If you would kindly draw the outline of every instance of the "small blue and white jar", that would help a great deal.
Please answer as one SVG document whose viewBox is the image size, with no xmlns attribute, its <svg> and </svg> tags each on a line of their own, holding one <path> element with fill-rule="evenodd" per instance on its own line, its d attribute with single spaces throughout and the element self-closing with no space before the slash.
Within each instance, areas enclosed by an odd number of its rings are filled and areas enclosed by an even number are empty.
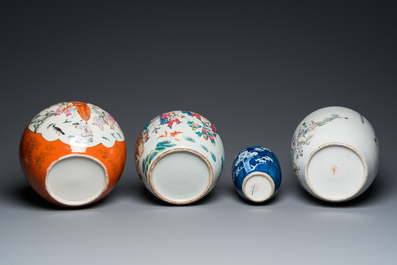
<svg viewBox="0 0 397 265">
<path fill-rule="evenodd" d="M 258 203 L 267 201 L 276 194 L 280 186 L 282 177 L 280 164 L 275 154 L 265 147 L 257 146 L 253 146 L 243 149 L 236 157 L 232 166 L 232 172 L 233 184 L 240 195 L 247 200 Z"/>
</svg>

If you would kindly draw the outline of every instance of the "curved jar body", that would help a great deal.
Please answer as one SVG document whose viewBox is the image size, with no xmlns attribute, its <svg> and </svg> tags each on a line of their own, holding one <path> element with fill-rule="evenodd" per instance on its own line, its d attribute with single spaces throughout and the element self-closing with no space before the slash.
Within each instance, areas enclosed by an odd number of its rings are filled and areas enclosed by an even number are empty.
<svg viewBox="0 0 397 265">
<path fill-rule="evenodd" d="M 199 114 L 189 111 L 178 111 L 164 113 L 156 117 L 145 126 L 138 138 L 136 145 L 136 167 L 140 177 L 147 189 L 164 201 L 175 204 L 185 204 L 194 202 L 204 197 L 214 187 L 221 175 L 223 169 L 224 153 L 224 147 L 220 136 L 214 125 L 208 120 Z"/>
<path fill-rule="evenodd" d="M 314 196 L 325 201 L 338 202 L 350 200 L 362 194 L 371 184 L 375 178 L 379 167 L 379 152 L 378 141 L 374 129 L 367 119 L 355 111 L 344 107 L 326 107 L 313 112 L 304 118 L 295 131 L 291 144 L 291 159 L 293 168 L 301 185 L 310 193 Z"/>
<path fill-rule="evenodd" d="M 88 205 L 104 197 L 111 191 L 118 181 L 123 171 L 126 158 L 126 146 L 123 133 L 114 118 L 104 110 L 94 105 L 87 103 L 71 101 L 56 104 L 45 109 L 33 118 L 23 133 L 20 145 L 20 163 L 24 174 L 29 183 L 36 192 L 45 199 L 54 204 L 70 207 Z"/>
<path fill-rule="evenodd" d="M 244 149 L 238 154 L 234 160 L 232 167 L 232 177 L 233 183 L 239 195 L 248 200 L 254 202 L 265 202 L 274 196 L 277 192 L 281 184 L 281 179 L 282 177 L 280 164 L 275 154 L 265 147 L 257 146 L 252 146 Z"/>
</svg>

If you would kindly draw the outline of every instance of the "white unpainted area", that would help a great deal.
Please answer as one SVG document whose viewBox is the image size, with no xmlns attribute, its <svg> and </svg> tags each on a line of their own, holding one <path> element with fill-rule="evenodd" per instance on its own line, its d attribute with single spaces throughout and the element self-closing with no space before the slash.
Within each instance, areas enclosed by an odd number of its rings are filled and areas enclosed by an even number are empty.
<svg viewBox="0 0 397 265">
<path fill-rule="evenodd" d="M 99 197 L 106 188 L 108 180 L 105 168 L 100 162 L 95 159 L 85 156 L 68 156 L 57 161 L 49 168 L 46 179 L 46 188 L 48 192 L 54 199 L 63 204 L 70 206 L 77 206 L 87 204 Z"/>
<path fill-rule="evenodd" d="M 263 202 L 270 198 L 273 194 L 275 189 L 275 185 L 273 180 L 268 174 L 261 172 L 254 172 L 246 177 L 243 183 L 243 192 L 246 197 L 250 200 L 254 202 Z"/>
<path fill-rule="evenodd" d="M 184 151 L 178 151 L 169 153 L 159 159 L 155 165 L 151 174 L 151 185 L 155 193 L 165 200 L 169 202 L 178 204 L 189 203 L 199 199 L 207 192 L 212 180 L 209 167 L 205 161 L 199 156 L 190 152 Z"/>
<path fill-rule="evenodd" d="M 313 152 L 307 163 L 305 172 L 307 181 L 312 191 L 321 198 L 328 201 L 341 201 L 349 199 L 355 196 L 361 189 L 365 183 L 367 176 L 367 168 L 364 160 L 358 152 L 349 146 L 339 145 L 328 145 L 321 147 Z"/>
</svg>

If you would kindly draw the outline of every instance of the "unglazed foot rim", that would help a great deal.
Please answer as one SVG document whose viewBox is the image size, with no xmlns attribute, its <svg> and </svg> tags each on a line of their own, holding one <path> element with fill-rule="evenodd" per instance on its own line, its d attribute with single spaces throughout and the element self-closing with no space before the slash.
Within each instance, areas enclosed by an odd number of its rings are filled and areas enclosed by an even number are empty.
<svg viewBox="0 0 397 265">
<path fill-rule="evenodd" d="M 182 205 L 185 204 L 189 204 L 197 201 L 204 197 L 209 191 L 214 181 L 214 174 L 213 169 L 211 164 L 205 156 L 198 152 L 194 150 L 187 148 L 174 148 L 166 151 L 162 153 L 157 157 L 155 158 L 150 167 L 148 174 L 148 182 L 150 187 L 154 194 L 163 200 L 169 203 Z M 209 178 L 208 183 L 202 191 L 192 198 L 188 199 L 175 199 L 170 196 L 166 196 L 161 193 L 156 187 L 154 183 L 153 176 L 153 172 L 157 163 L 164 157 L 171 154 L 179 152 L 186 152 L 195 155 L 203 161 L 207 167 L 208 171 Z"/>
<path fill-rule="evenodd" d="M 248 175 L 244 180 L 242 186 L 242 190 L 247 199 L 251 201 L 260 203 L 265 201 L 272 197 L 275 191 L 275 184 L 272 178 L 267 174 L 263 172 L 253 172 Z M 258 197 L 259 192 L 264 195 Z M 254 193 L 257 193 L 257 196 L 254 196 Z"/>
<path fill-rule="evenodd" d="M 340 202 L 349 200 L 355 197 L 361 193 L 364 186 L 367 180 L 368 176 L 368 169 L 367 164 L 362 154 L 356 149 L 352 146 L 344 143 L 332 142 L 333 143 L 328 143 L 321 145 L 312 151 L 307 160 L 304 173 L 305 175 L 305 180 L 309 187 L 312 192 L 319 198 L 326 201 L 335 202 Z M 328 147 L 341 147 L 346 148 L 354 153 L 358 157 L 362 167 L 362 175 L 358 175 L 354 172 L 351 173 L 352 177 L 360 180 L 358 185 L 351 185 L 355 187 L 349 192 L 343 193 L 339 195 L 327 195 L 318 190 L 315 186 L 311 181 L 309 175 L 309 169 L 310 163 L 315 154 Z M 335 168 L 332 167 L 330 172 L 334 173 L 338 168 L 336 165 Z"/>
<path fill-rule="evenodd" d="M 105 166 L 97 159 L 91 156 L 76 154 L 64 156 L 52 163 L 47 170 L 47 173 L 45 181 L 45 186 L 48 193 L 54 200 L 65 206 L 83 206 L 91 203 L 101 196 L 108 186 L 108 175 Z M 56 171 L 56 173 L 63 173 L 62 168 L 58 168 L 61 162 L 76 158 L 79 159 L 86 159 L 93 164 L 87 164 L 91 173 L 89 177 L 86 173 L 88 178 L 86 183 L 80 183 L 80 191 L 79 199 L 73 198 L 73 194 L 76 190 L 76 184 L 79 184 L 79 183 L 71 184 L 77 179 L 73 179 L 73 176 L 69 177 L 69 181 L 65 178 L 60 180 L 57 176 L 53 176 L 52 172 Z M 83 169 L 82 165 L 78 165 L 72 172 L 76 173 L 76 169 Z M 84 188 L 86 193 L 84 196 Z M 61 166 L 65 168 L 65 165 Z M 84 177 L 83 175 L 79 175 Z"/>
</svg>

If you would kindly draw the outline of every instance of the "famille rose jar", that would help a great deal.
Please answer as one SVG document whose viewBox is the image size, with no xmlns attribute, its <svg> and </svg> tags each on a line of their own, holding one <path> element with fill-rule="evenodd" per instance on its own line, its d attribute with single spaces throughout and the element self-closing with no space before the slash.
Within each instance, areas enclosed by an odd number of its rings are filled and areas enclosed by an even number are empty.
<svg viewBox="0 0 397 265">
<path fill-rule="evenodd" d="M 336 202 L 348 201 L 362 194 L 371 184 L 375 178 L 379 167 L 379 152 L 378 141 L 374 130 L 369 121 L 360 114 L 350 109 L 343 107 L 328 107 L 317 110 L 310 114 L 299 124 L 293 136 L 291 146 L 291 155 L 292 165 L 300 183 L 309 193 L 318 198 L 325 201 Z"/>
<path fill-rule="evenodd" d="M 211 124 L 209 120 L 198 114 L 188 111 L 172 111 L 160 115 L 156 117 L 145 126 L 139 136 L 136 145 L 136 167 L 140 177 L 147 189 L 160 199 L 169 203 L 176 204 L 185 204 L 192 203 L 204 197 L 214 187 L 221 175 L 223 169 L 224 153 L 224 147 L 220 136 L 215 126 Z"/>
<path fill-rule="evenodd" d="M 267 201 L 275 195 L 280 187 L 282 175 L 279 162 L 275 154 L 265 147 L 257 146 L 252 146 L 244 149 L 237 155 L 232 164 L 232 177 L 233 183 L 239 195 L 249 201 L 259 203 Z"/>
<path fill-rule="evenodd" d="M 23 172 L 29 183 L 36 192 L 51 203 L 63 206 L 72 207 L 87 205 L 97 201 L 104 197 L 111 191 L 118 181 L 123 171 L 126 158 L 126 146 L 123 132 L 113 117 L 102 109 L 94 105 L 87 103 L 70 101 L 57 104 L 44 109 L 32 119 L 23 133 L 20 145 L 20 161 Z"/>
</svg>

